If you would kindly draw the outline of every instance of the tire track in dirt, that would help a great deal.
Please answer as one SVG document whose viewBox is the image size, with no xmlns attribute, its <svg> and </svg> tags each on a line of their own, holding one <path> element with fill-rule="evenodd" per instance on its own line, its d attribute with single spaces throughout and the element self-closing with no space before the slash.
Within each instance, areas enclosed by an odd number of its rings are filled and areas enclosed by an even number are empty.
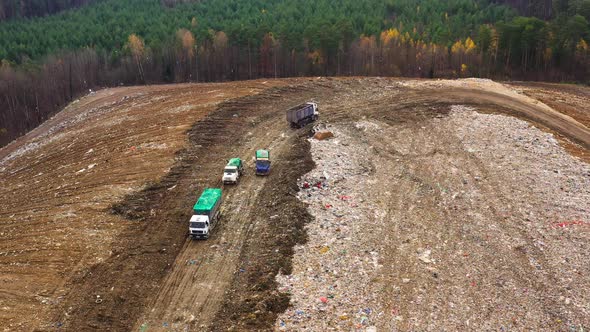
<svg viewBox="0 0 590 332">
<path fill-rule="evenodd" d="M 247 133 L 247 143 L 237 145 L 232 156 L 245 157 L 247 166 L 256 149 L 266 147 L 271 151 L 272 171 L 268 177 L 255 177 L 253 168 L 248 167 L 248 173 L 236 187 L 227 187 L 227 196 L 223 207 L 224 215 L 220 227 L 208 241 L 196 242 L 188 240 L 177 259 L 172 272 L 163 282 L 161 290 L 147 306 L 145 312 L 135 325 L 135 329 L 148 327 L 152 330 L 165 330 L 169 327 L 175 330 L 189 329 L 206 330 L 214 328 L 220 322 L 214 322 L 215 315 L 219 312 L 234 279 L 246 272 L 237 264 L 250 264 L 242 258 L 244 245 L 258 236 L 256 229 L 260 227 L 260 210 L 267 204 L 261 204 L 261 195 L 267 195 L 268 189 L 262 190 L 267 186 L 273 186 L 284 167 L 290 167 L 283 160 L 291 153 L 290 149 L 296 133 L 289 129 L 284 119 L 284 110 L 294 105 L 317 95 L 317 90 L 300 86 L 296 95 L 279 91 L 267 94 L 266 98 L 277 99 L 266 105 L 259 103 L 251 105 L 259 110 L 258 117 L 252 121 L 256 128 Z M 249 250 L 258 250 L 260 243 L 248 244 Z M 288 189 L 281 187 L 280 191 Z"/>
<path fill-rule="evenodd" d="M 269 136 L 266 129 L 257 129 L 251 136 L 255 139 L 248 144 L 249 148 L 233 149 L 233 152 L 227 151 L 227 157 L 240 155 L 247 163 L 246 173 L 237 186 L 224 186 L 224 201 L 222 209 L 223 216 L 212 237 L 206 241 L 195 241 L 188 239 L 177 257 L 172 271 L 165 279 L 162 286 L 151 304 L 146 306 L 146 311 L 136 324 L 135 330 L 144 326 L 154 330 L 165 330 L 169 327 L 175 330 L 193 327 L 201 330 L 208 329 L 212 319 L 220 307 L 225 291 L 229 286 L 233 275 L 238 271 L 238 260 L 249 229 L 253 226 L 252 221 L 256 219 L 256 202 L 262 188 L 267 181 L 267 177 L 255 177 L 253 168 L 248 161 L 258 147 L 270 148 L 273 160 L 280 160 L 284 152 L 283 146 L 288 136 L 281 136 L 275 131 Z M 282 118 L 267 126 L 278 128 L 285 127 Z"/>
</svg>

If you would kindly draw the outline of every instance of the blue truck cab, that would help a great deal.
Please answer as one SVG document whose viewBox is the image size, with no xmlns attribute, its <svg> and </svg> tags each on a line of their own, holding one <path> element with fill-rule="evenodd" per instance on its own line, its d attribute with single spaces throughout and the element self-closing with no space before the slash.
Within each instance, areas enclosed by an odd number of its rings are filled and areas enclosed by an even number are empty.
<svg viewBox="0 0 590 332">
<path fill-rule="evenodd" d="M 255 170 L 256 175 L 268 175 L 270 172 L 271 166 L 270 155 L 268 150 L 258 150 L 256 151 L 255 160 L 255 164 L 256 172 Z"/>
</svg>

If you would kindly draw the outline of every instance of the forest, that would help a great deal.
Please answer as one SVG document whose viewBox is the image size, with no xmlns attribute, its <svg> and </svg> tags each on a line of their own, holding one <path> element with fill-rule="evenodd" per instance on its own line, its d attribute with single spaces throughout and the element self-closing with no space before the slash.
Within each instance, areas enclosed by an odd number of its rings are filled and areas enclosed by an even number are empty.
<svg viewBox="0 0 590 332">
<path fill-rule="evenodd" d="M 0 8 L 0 51 L 0 146 L 34 128 L 70 101 L 92 89 L 119 85 L 236 80 L 268 77 L 356 75 L 452 78 L 473 76 L 506 79 L 590 82 L 590 26 L 590 0 L 448 0 L 362 0 L 222 0 L 188 1 L 163 0 L 41 1 L 8 0 Z"/>
<path fill-rule="evenodd" d="M 2 0 L 0 3 L 0 21 L 17 18 L 21 18 L 43 16 L 53 14 L 67 9 L 80 7 L 96 1 L 97 0 Z"/>
</svg>

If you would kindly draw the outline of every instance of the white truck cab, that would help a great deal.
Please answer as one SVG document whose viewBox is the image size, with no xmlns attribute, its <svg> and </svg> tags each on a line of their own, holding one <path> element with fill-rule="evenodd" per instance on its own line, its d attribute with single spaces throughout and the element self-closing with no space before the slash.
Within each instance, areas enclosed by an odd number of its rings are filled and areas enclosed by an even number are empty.
<svg viewBox="0 0 590 332">
<path fill-rule="evenodd" d="M 237 184 L 240 176 L 243 174 L 244 169 L 242 160 L 239 158 L 231 158 L 228 162 L 224 169 L 222 180 L 224 184 Z"/>
<path fill-rule="evenodd" d="M 239 170 L 237 166 L 226 166 L 224 169 L 223 175 L 222 179 L 223 183 L 232 183 L 234 184 L 238 182 L 239 174 Z"/>
<path fill-rule="evenodd" d="M 192 236 L 196 238 L 209 238 L 209 233 L 210 223 L 208 215 L 193 215 L 190 220 L 189 227 L 189 231 Z"/>
<path fill-rule="evenodd" d="M 314 120 L 318 118 L 320 113 L 319 114 L 318 107 L 317 103 L 313 102 L 309 102 L 307 103 L 313 106 L 314 118 Z"/>
</svg>

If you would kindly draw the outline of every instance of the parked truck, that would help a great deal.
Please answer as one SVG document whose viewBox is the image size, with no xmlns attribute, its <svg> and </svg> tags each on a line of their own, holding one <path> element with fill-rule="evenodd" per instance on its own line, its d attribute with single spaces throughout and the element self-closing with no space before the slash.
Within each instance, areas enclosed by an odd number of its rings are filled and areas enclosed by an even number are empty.
<svg viewBox="0 0 590 332">
<path fill-rule="evenodd" d="M 222 180 L 224 184 L 237 184 L 239 178 L 243 173 L 244 169 L 242 160 L 239 158 L 231 158 L 228 162 L 224 169 Z"/>
<path fill-rule="evenodd" d="M 268 175 L 270 172 L 271 163 L 270 160 L 270 155 L 268 150 L 257 150 L 255 156 L 255 161 L 256 175 Z"/>
<path fill-rule="evenodd" d="M 222 198 L 222 190 L 218 188 L 206 188 L 203 192 L 193 208 L 193 215 L 190 220 L 189 225 L 189 234 L 194 239 L 206 239 L 210 237 L 211 232 L 215 227 L 221 215 L 220 209 Z"/>
<path fill-rule="evenodd" d="M 305 125 L 316 120 L 319 116 L 318 108 L 317 103 L 311 102 L 307 102 L 288 109 L 286 113 L 287 120 L 292 128 L 300 128 Z"/>
</svg>

